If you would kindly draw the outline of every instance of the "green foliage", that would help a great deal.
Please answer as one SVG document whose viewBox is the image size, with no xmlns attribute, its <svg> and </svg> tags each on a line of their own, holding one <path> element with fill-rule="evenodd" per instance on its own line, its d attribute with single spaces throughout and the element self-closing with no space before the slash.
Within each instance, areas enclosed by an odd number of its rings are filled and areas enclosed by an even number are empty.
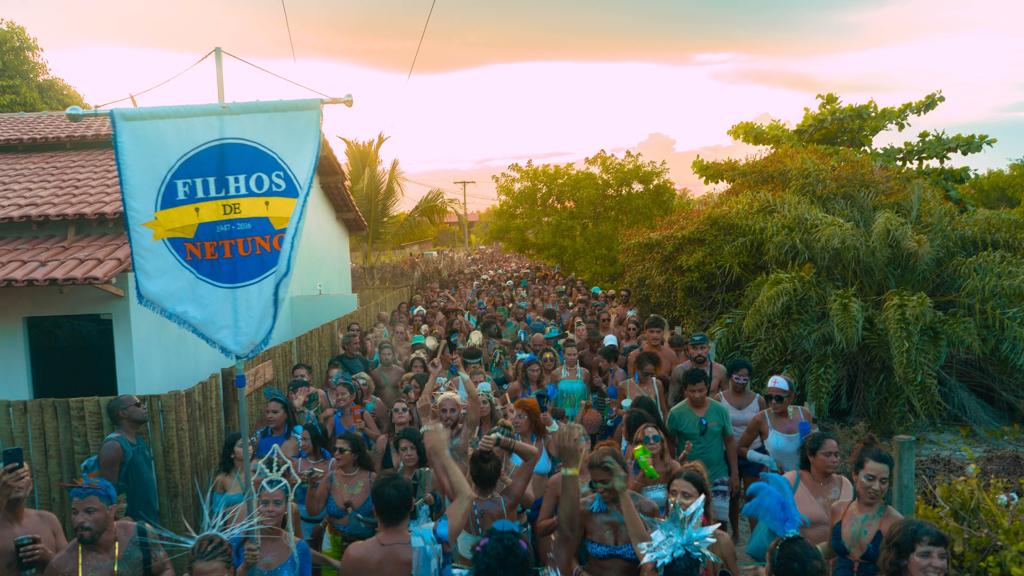
<svg viewBox="0 0 1024 576">
<path fill-rule="evenodd" d="M 968 201 L 979 207 L 993 209 L 1018 209 L 1024 202 L 1024 159 L 1017 159 L 1005 169 L 990 170 L 968 182 L 965 188 L 965 195 Z"/>
<path fill-rule="evenodd" d="M 623 272 L 618 256 L 624 233 L 631 228 L 645 228 L 673 209 L 677 196 L 664 163 L 645 161 L 640 155 L 629 152 L 620 157 L 602 151 L 584 161 L 582 165 L 514 164 L 495 179 L 499 202 L 486 229 L 489 240 L 503 243 L 508 248 L 549 262 L 560 263 L 566 270 L 580 275 L 595 283 L 616 282 Z"/>
<path fill-rule="evenodd" d="M 808 112 L 798 126 L 739 124 L 730 132 L 735 138 L 771 147 L 747 161 L 694 161 L 694 169 L 709 181 L 729 183 L 729 188 L 626 242 L 621 253 L 627 282 L 644 308 L 665 312 L 689 330 L 710 330 L 718 340 L 720 358 L 748 356 L 762 374 L 785 371 L 797 377 L 798 385 L 824 417 L 867 419 L 875 430 L 885 432 L 922 420 L 951 415 L 980 425 L 1024 412 L 1024 219 L 1018 211 L 966 210 L 949 201 L 948 181 L 937 177 L 930 163 L 941 165 L 941 151 L 919 152 L 933 158 L 920 170 L 896 153 L 871 148 L 872 139 L 882 130 L 906 128 L 909 116 L 926 112 L 942 101 L 938 94 L 892 109 L 873 105 L 840 106 L 837 98 L 825 96 L 818 112 Z M 976 149 L 985 137 L 957 136 L 958 150 Z"/>
<path fill-rule="evenodd" d="M 933 110 L 946 99 L 938 92 L 933 92 L 918 101 L 891 107 L 879 107 L 872 99 L 863 104 L 844 104 L 836 94 L 818 95 L 819 105 L 817 110 L 804 109 L 804 118 L 791 130 L 778 120 L 764 125 L 756 122 L 741 122 L 731 128 L 729 134 L 735 139 L 752 145 L 765 146 L 778 150 L 795 147 L 817 147 L 854 150 L 870 155 L 879 165 L 900 170 L 913 170 L 916 174 L 927 178 L 944 191 L 951 202 L 960 207 L 965 206 L 959 189 L 973 177 L 969 167 L 951 167 L 946 165 L 954 155 L 966 156 L 980 152 L 986 147 L 994 145 L 996 140 L 985 135 L 948 135 L 945 131 L 919 132 L 917 139 L 875 148 L 874 139 L 885 131 L 902 132 L 909 127 L 911 118 L 921 116 Z M 734 160 L 708 162 L 698 157 L 693 164 L 694 171 L 709 183 L 728 182 L 733 183 L 748 171 L 748 166 Z"/>
<path fill-rule="evenodd" d="M 61 79 L 52 77 L 43 56 L 42 51 L 35 38 L 29 35 L 25 28 L 12 21 L 0 19 L 0 92 L 0 112 L 25 112 L 62 110 L 72 105 L 86 106 L 82 96 Z"/>
<path fill-rule="evenodd" d="M 1011 504 L 1005 501 L 1007 492 L 1011 490 L 1022 491 L 1024 483 L 1013 486 L 1002 480 L 983 481 L 974 475 L 945 480 L 920 499 L 917 506 L 917 516 L 934 523 L 950 538 L 951 574 L 984 574 L 996 576 L 1024 576 L 1024 503 Z"/>
<path fill-rule="evenodd" d="M 375 250 L 393 247 L 404 241 L 422 224 L 433 226 L 441 224 L 447 215 L 454 212 L 457 204 L 446 198 L 441 189 L 432 189 L 419 199 L 415 206 L 406 213 L 399 213 L 398 206 L 404 195 L 405 178 L 397 159 L 385 167 L 380 151 L 387 138 L 380 133 L 376 139 L 364 141 L 344 139 L 346 150 L 348 186 L 356 204 L 366 221 L 368 229 L 362 238 L 364 253 L 364 265 L 370 265 Z"/>
</svg>

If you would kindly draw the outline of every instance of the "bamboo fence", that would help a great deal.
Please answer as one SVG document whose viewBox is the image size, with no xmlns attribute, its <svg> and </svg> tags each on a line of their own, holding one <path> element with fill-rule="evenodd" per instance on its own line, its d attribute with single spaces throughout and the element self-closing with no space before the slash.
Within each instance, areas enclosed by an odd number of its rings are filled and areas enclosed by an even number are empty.
<svg viewBox="0 0 1024 576">
<path fill-rule="evenodd" d="M 173 530 L 183 530 L 186 521 L 196 527 L 200 509 L 198 489 L 206 490 L 216 471 L 226 431 L 238 430 L 237 402 L 230 368 L 187 389 L 156 395 L 139 395 L 149 410 L 150 422 L 141 434 L 153 451 L 158 487 L 161 524 Z M 67 529 L 70 525 L 70 512 L 67 492 L 61 485 L 79 478 L 81 462 L 98 451 L 104 437 L 114 429 L 106 413 L 106 407 L 112 396 L 64 399 L 0 400 L 0 447 L 21 446 L 32 471 L 35 489 L 31 507 L 52 511 Z M 370 327 L 377 312 L 390 312 L 411 295 L 409 286 L 362 291 L 359 298 L 368 302 L 351 313 L 265 351 L 247 363 L 247 369 L 269 360 L 273 361 L 274 377 L 269 384 L 285 390 L 292 365 L 300 361 L 313 365 L 315 382 L 322 382 L 328 360 L 339 353 L 340 333 L 353 320 Z M 263 396 L 258 389 L 249 393 L 250 422 L 254 429 L 262 422 Z"/>
</svg>

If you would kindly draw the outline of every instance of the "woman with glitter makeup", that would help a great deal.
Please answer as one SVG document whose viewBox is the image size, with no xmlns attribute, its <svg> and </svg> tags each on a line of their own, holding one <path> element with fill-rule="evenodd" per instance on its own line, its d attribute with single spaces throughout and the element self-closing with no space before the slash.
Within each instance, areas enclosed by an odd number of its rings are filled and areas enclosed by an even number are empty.
<svg viewBox="0 0 1024 576">
<path fill-rule="evenodd" d="M 878 563 L 884 538 L 895 523 L 903 517 L 900 513 L 884 502 L 885 495 L 890 486 L 894 465 L 893 458 L 879 444 L 874 436 L 868 435 L 858 446 L 853 455 L 853 471 L 854 497 L 850 500 L 839 500 L 832 505 L 831 514 L 832 526 L 829 539 L 818 546 L 826 559 L 835 558 L 832 576 L 874 576 L 880 573 Z"/>
<path fill-rule="evenodd" d="M 376 532 L 370 488 L 376 475 L 373 463 L 361 437 L 351 432 L 347 432 L 334 439 L 333 458 L 325 479 L 321 481 L 315 490 L 309 490 L 306 503 L 308 513 L 315 515 L 326 509 L 327 536 L 321 552 L 330 559 L 341 559 L 346 546 L 352 542 L 367 539 Z M 334 570 L 325 568 L 322 573 L 326 576 L 335 576 Z"/>
<path fill-rule="evenodd" d="M 609 445 L 598 445 L 583 464 L 581 459 L 585 444 L 580 439 L 586 433 L 578 424 L 567 424 L 554 435 L 555 450 L 563 460 L 561 491 L 558 508 L 558 521 L 556 551 L 559 568 L 562 574 L 605 576 L 632 576 L 640 574 L 642 552 L 639 546 L 650 538 L 640 514 L 652 517 L 657 516 L 657 508 L 651 501 L 628 489 L 628 475 L 625 461 L 616 447 Z M 581 500 L 579 483 L 565 480 L 579 476 L 581 464 L 587 467 L 590 475 L 589 486 L 592 493 Z M 582 547 L 586 554 L 585 564 L 580 565 L 574 552 Z"/>
</svg>

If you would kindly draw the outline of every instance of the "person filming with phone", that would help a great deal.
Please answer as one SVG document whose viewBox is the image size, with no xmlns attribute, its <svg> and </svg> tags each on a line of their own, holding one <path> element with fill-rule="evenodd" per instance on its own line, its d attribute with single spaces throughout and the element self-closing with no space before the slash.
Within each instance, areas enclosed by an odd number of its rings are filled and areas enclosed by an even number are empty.
<svg viewBox="0 0 1024 576">
<path fill-rule="evenodd" d="M 4 462 L 10 462 L 0 469 L 0 576 L 15 575 L 43 574 L 53 557 L 67 546 L 67 541 L 62 527 L 56 516 L 50 512 L 29 508 L 26 504 L 34 486 L 29 468 L 24 462 L 21 448 L 12 448 L 4 451 Z"/>
</svg>

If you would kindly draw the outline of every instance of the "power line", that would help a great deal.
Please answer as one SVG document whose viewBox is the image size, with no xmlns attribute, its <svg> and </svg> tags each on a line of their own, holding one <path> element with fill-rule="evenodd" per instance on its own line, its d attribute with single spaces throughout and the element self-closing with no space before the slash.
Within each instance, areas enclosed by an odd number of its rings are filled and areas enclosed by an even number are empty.
<svg viewBox="0 0 1024 576">
<path fill-rule="evenodd" d="M 260 66 L 248 61 L 225 50 L 223 54 L 227 55 L 239 61 L 265 73 L 308 91 L 329 99 L 334 97 L 299 83 L 280 75 Z"/>
<path fill-rule="evenodd" d="M 134 97 L 140 96 L 165 85 L 181 76 L 201 63 L 213 53 L 213 49 L 204 55 L 198 60 L 183 70 L 171 77 L 155 85 L 140 92 L 137 92 L 126 97 L 95 106 L 93 107 L 96 109 L 102 108 L 114 104 L 129 100 L 134 101 Z"/>
<path fill-rule="evenodd" d="M 431 16 L 437 0 L 433 0 L 419 40 L 409 72 L 407 76 L 407 81 L 410 79 L 416 63 Z"/>
<path fill-rule="evenodd" d="M 288 36 L 291 52 L 293 59 L 293 63 L 297 62 L 296 61 L 294 46 L 291 33 L 289 21 L 285 4 L 285 0 L 281 0 L 282 10 L 283 10 Z"/>
</svg>

